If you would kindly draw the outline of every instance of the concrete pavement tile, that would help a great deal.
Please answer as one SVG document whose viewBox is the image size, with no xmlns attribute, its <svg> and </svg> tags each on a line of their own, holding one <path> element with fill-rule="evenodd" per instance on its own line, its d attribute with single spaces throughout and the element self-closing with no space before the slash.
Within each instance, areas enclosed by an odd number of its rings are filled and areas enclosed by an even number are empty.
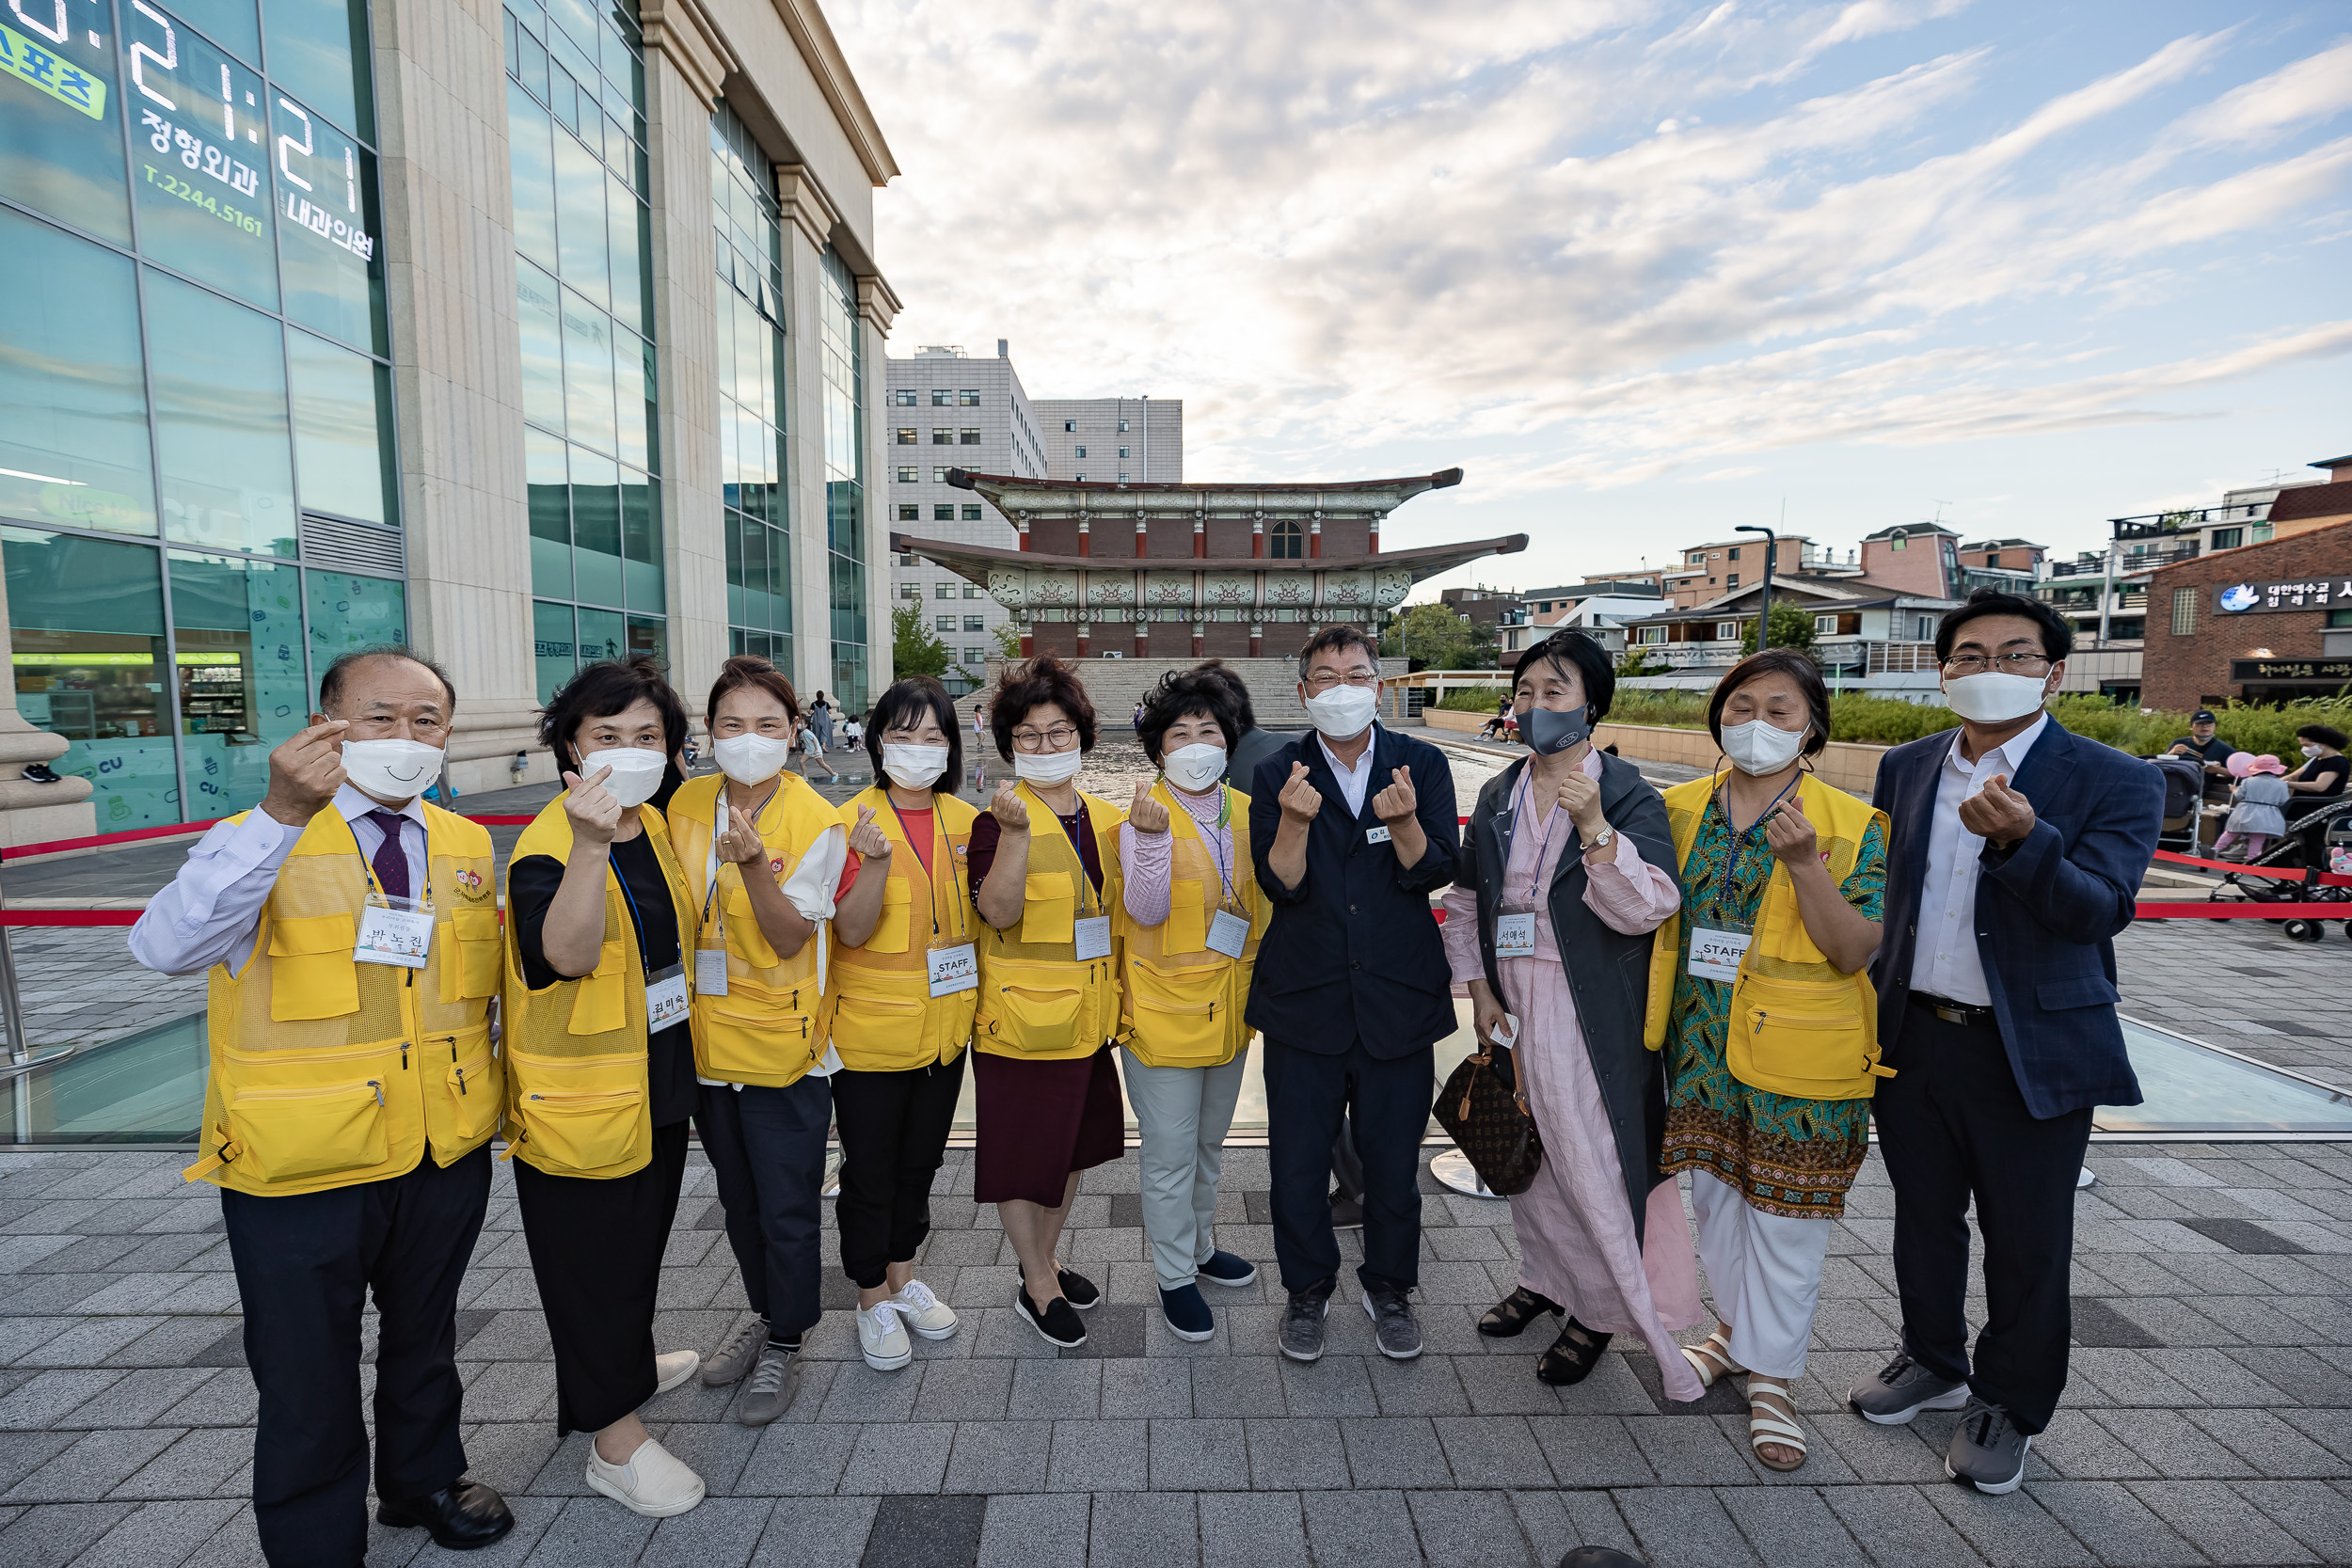
<svg viewBox="0 0 2352 1568">
<path fill-rule="evenodd" d="M 1091 1568 L 1178 1568 L 1199 1562 L 1199 1525 L 1195 1497 L 1189 1493 L 1120 1492 L 1096 1495 L 1090 1513 L 1088 1560 Z"/>
<path fill-rule="evenodd" d="M 1106 1359 L 1102 1362 L 1101 1414 L 1107 1418 L 1173 1418 L 1194 1415 L 1192 1370 L 1185 1362 L 1145 1358 Z"/>
<path fill-rule="evenodd" d="M 1860 1480 L 1834 1447 L 1809 1435 L 1805 1461 L 1796 1471 L 1775 1471 L 1764 1465 L 1756 1456 L 1750 1436 L 1747 1414 L 1733 1416 L 1718 1415 L 1710 1418 L 1731 1449 L 1748 1466 L 1747 1480 L 1772 1485 L 1796 1484 L 1815 1487 L 1856 1483 Z M 1799 1425 L 1807 1426 L 1807 1421 L 1801 1418 Z"/>
<path fill-rule="evenodd" d="M 1534 1356 L 1456 1357 L 1454 1369 L 1474 1413 L 1482 1415 L 1556 1415 L 1563 1408 L 1558 1392 L 1535 1378 Z"/>
<path fill-rule="evenodd" d="M 569 1500 L 543 1532 L 534 1550 L 526 1560 L 544 1568 L 624 1568 L 634 1563 L 652 1536 L 659 1521 L 643 1517 L 600 1495 Z"/>
<path fill-rule="evenodd" d="M 776 1507 L 751 1560 L 762 1568 L 807 1568 L 810 1564 L 847 1565 L 859 1562 L 872 1536 L 882 1498 L 854 1497 L 798 1498 Z M 972 1561 L 968 1545 L 961 1557 L 929 1555 L 921 1529 L 924 1518 L 946 1527 L 936 1539 L 948 1550 L 969 1539 L 957 1525 L 977 1500 L 910 1497 L 893 1500 L 893 1518 L 906 1528 L 894 1533 L 895 1544 L 909 1555 L 881 1557 L 876 1560 L 915 1568 L 917 1564 L 967 1565 Z"/>
<path fill-rule="evenodd" d="M 2352 1373 L 2299 1345 L 2290 1346 L 2233 1348 L 2223 1353 L 2259 1379 L 2280 1389 L 2287 1402 L 2318 1408 L 2352 1407 Z"/>
<path fill-rule="evenodd" d="M 1565 1553 L 1582 1545 L 1604 1546 L 1637 1555 L 1640 1547 L 1619 1514 L 1612 1495 L 1606 1491 L 1515 1491 L 1508 1494 L 1514 1511 L 1538 1564 L 1557 1563 Z"/>
<path fill-rule="evenodd" d="M 225 1326 L 235 1323 L 236 1319 L 215 1315 L 164 1317 L 152 1329 L 106 1357 L 106 1365 L 131 1367 L 176 1367 L 196 1364 L 205 1350 L 217 1340 Z"/>
<path fill-rule="evenodd" d="M 1915 1428 L 1921 1424 L 1916 1420 L 1910 1426 L 1880 1426 L 1846 1412 L 1828 1412 L 1811 1418 L 1809 1424 L 1865 1482 L 1920 1482 L 1946 1483 L 1941 1447 L 1931 1447 Z"/>
<path fill-rule="evenodd" d="M 1879 1568 L 1955 1568 L 1979 1560 L 1964 1537 L 1929 1501 L 1924 1488 L 1901 1486 L 1828 1487 L 1820 1495 Z"/>
<path fill-rule="evenodd" d="M 1084 1494 L 1031 1494 L 989 1497 L 977 1549 L 976 1568 L 1086 1568 L 1092 1497 Z"/>
<path fill-rule="evenodd" d="M 4 1494 L 25 1477 L 40 1469 L 78 1440 L 80 1433 L 68 1431 L 0 1433 L 0 1494 Z"/>
<path fill-rule="evenodd" d="M 1350 1483 L 1343 1445 L 1336 1420 L 1317 1418 L 1248 1418 L 1245 1423 L 1248 1444 L 1252 1488 L 1259 1490 L 1300 1490 L 1347 1487 Z"/>
<path fill-rule="evenodd" d="M 1410 1361 L 1396 1361 L 1381 1356 L 1366 1357 L 1363 1363 L 1381 1415 L 1387 1416 L 1439 1416 L 1467 1415 L 1470 1411 L 1468 1397 L 1454 1372 L 1453 1357 L 1441 1354 L 1427 1354 Z"/>
<path fill-rule="evenodd" d="M 112 1490 L 109 1497 L 130 1499 L 208 1497 L 216 1494 L 222 1482 L 251 1460 L 251 1445 L 242 1432 L 216 1430 L 191 1431 Z"/>
<path fill-rule="evenodd" d="M 2093 1568 L 2099 1559 L 2033 1499 L 2031 1486 L 2003 1497 L 1988 1496 L 1971 1488 L 1946 1484 L 1919 1490 L 1986 1561 L 2010 1568 Z"/>
<path fill-rule="evenodd" d="M 1101 1414 L 1101 1388 L 1104 1361 L 1090 1359 L 1025 1360 L 1015 1363 L 1005 1414 L 1010 1419 L 1091 1419 Z"/>
<path fill-rule="evenodd" d="M 555 1397 L 555 1370 L 551 1359 L 535 1362 L 501 1362 L 490 1365 L 467 1385 L 463 1412 L 467 1419 L 485 1421 L 516 1421 L 534 1418 L 550 1405 Z"/>
<path fill-rule="evenodd" d="M 701 1422 L 674 1421 L 654 1425 L 653 1432 L 668 1451 L 702 1477 L 711 1497 L 735 1495 L 737 1479 L 755 1449 L 762 1429 L 730 1420 Z"/>
<path fill-rule="evenodd" d="M 998 1420 L 1005 1417 L 1016 1363 L 1001 1359 L 944 1362 L 925 1370 L 923 1387 L 913 1410 L 915 1420 Z"/>
<path fill-rule="evenodd" d="M 97 1366 L 156 1326 L 163 1320 L 152 1316 L 128 1316 L 76 1320 L 56 1336 L 42 1336 L 40 1342 L 9 1357 L 13 1365 L 36 1368 L 81 1368 Z"/>
<path fill-rule="evenodd" d="M 1659 1479 L 1628 1430 L 1628 1420 L 1663 1418 L 1572 1417 L 1551 1416 L 1527 1418 L 1527 1425 L 1559 1485 L 1565 1488 L 1647 1487 Z M 1444 1429 L 1451 1433 L 1460 1429 L 1451 1425 Z"/>
<path fill-rule="evenodd" d="M 176 1368 L 135 1370 L 109 1388 L 59 1419 L 58 1427 L 137 1427 L 158 1419 L 167 1411 L 219 1373 L 215 1369 Z"/>
<path fill-rule="evenodd" d="M 2231 1488 L 2252 1502 L 2264 1514 L 2328 1563 L 2352 1562 L 2352 1496 L 2315 1481 L 2238 1481 L 2231 1482 Z"/>
<path fill-rule="evenodd" d="M 1752 1479 L 1751 1469 L 1713 1418 L 1702 1416 L 1626 1417 L 1623 1426 L 1659 1478 L 1674 1485 L 1718 1485 L 1748 1483 Z"/>
<path fill-rule="evenodd" d="M 2158 1472 L 2148 1458 L 2117 1436 L 2107 1426 L 2092 1418 L 2091 1412 L 2062 1407 L 2054 1413 L 2049 1426 L 2034 1438 L 2030 1455 L 2042 1461 L 2058 1476 L 2077 1480 L 2154 1477 Z"/>
<path fill-rule="evenodd" d="M 1198 1495 L 1199 1530 L 1202 1568 L 1308 1568 L 1310 1558 L 1299 1497 L 1289 1492 L 1237 1493 L 1215 1492 Z"/>
<path fill-rule="evenodd" d="M 877 1372 L 861 1361 L 846 1363 L 835 1372 L 818 1418 L 827 1422 L 878 1421 L 898 1422 L 911 1418 L 923 1376 L 929 1374 L 929 1365 L 919 1362 L 894 1372 Z"/>
<path fill-rule="evenodd" d="M 2033 1495 L 2039 1503 L 2080 1540 L 2093 1544 L 2100 1558 L 2109 1565 L 2170 1564 L 2195 1560 L 2197 1551 L 2119 1481 L 2049 1480 L 2033 1486 Z"/>
<path fill-rule="evenodd" d="M 552 1423 L 532 1421 L 485 1424 L 468 1428 L 463 1436 L 468 1465 L 467 1474 L 511 1498 L 525 1493 L 559 1446 Z M 249 1452 L 252 1441 L 248 1433 L 244 1445 Z"/>
<path fill-rule="evenodd" d="M 1760 1561 L 1712 1490 L 1693 1486 L 1615 1489 L 1611 1495 L 1651 1568 L 1746 1568 Z"/>
<path fill-rule="evenodd" d="M 1431 1424 L 1454 1477 L 1470 1479 L 1483 1485 L 1509 1488 L 1550 1488 L 1556 1482 L 1527 1417 L 1434 1417 Z"/>
<path fill-rule="evenodd" d="M 1149 1422 L 1137 1420 L 1073 1420 L 1056 1421 L 1046 1487 L 1056 1491 L 1141 1491 L 1149 1488 Z"/>
<path fill-rule="evenodd" d="M 2177 1410 L 2141 1408 L 2126 1410 L 2094 1410 L 2087 1414 L 2150 1462 L 2155 1476 L 2178 1479 L 2216 1478 L 2257 1473 L 2250 1465 L 2218 1442 Z"/>
<path fill-rule="evenodd" d="M 204 1499 L 149 1503 L 129 1515 L 75 1560 L 75 1568 L 172 1568 L 194 1555 L 238 1513 L 241 1504 L 229 1500 Z"/>
<path fill-rule="evenodd" d="M 851 1455 L 844 1484 L 853 1491 L 888 1495 L 935 1493 L 941 1488 L 956 1430 L 952 1423 L 869 1423 L 862 1429 L 859 1441 Z"/>
<path fill-rule="evenodd" d="M 2272 1412 L 2257 1409 L 2190 1411 L 2188 1418 L 2247 1463 L 2252 1474 L 2268 1479 L 2322 1478 L 2344 1474 L 2347 1462 L 2344 1449 L 2323 1449 Z"/>
<path fill-rule="evenodd" d="M 637 1562 L 640 1568 L 739 1568 L 748 1562 L 777 1504 L 766 1498 L 739 1498 L 712 1496 L 686 1514 L 660 1520 Z"/>
<path fill-rule="evenodd" d="M 1417 1540 L 1412 1515 L 1401 1492 L 1307 1491 L 1300 1498 L 1309 1541 L 1317 1563 L 1343 1563 L 1355 1568 L 1389 1568 L 1392 1565 L 1420 1564 L 1426 1560 Z"/>
<path fill-rule="evenodd" d="M 64 1568 L 127 1516 L 135 1507 L 127 1502 L 40 1505 L 24 1511 L 0 1535 L 0 1560 L 13 1568 Z"/>
<path fill-rule="evenodd" d="M 860 1429 L 852 1424 L 779 1422 L 765 1427 L 750 1459 L 735 1479 L 736 1495 L 799 1497 L 828 1495 L 837 1490 Z"/>
<path fill-rule="evenodd" d="M 2078 1347 L 2072 1352 L 2069 1362 L 2069 1379 L 2078 1379 L 2105 1397 L 2097 1402 L 2114 1405 L 2173 1408 L 2203 1405 L 2206 1402 L 2201 1394 L 2163 1373 L 2141 1351 Z"/>
<path fill-rule="evenodd" d="M 0 1430 L 24 1431 L 48 1427 L 120 1381 L 125 1374 L 118 1370 L 44 1370 L 0 1399 Z"/>
<path fill-rule="evenodd" d="M 1501 1491 L 1407 1491 L 1405 1497 L 1414 1520 L 1425 1562 L 1449 1568 L 1534 1568 L 1536 1564 L 1508 1495 Z"/>
<path fill-rule="evenodd" d="M 1206 1418 L 1279 1417 L 1285 1413 L 1282 1386 L 1276 1357 L 1256 1356 L 1191 1363 L 1193 1414 Z"/>
<path fill-rule="evenodd" d="M 1152 1489 L 1165 1491 L 1237 1491 L 1249 1489 L 1250 1481 L 1246 1429 L 1240 1419 L 1171 1418 L 1150 1421 L 1150 1478 Z"/>
<path fill-rule="evenodd" d="M 1868 1568 L 1868 1560 L 1820 1494 L 1802 1488 L 1736 1487 L 1720 1489 L 1716 1497 L 1753 1546 L 1767 1563 L 1803 1563 L 1829 1568 L 1837 1565 Z"/>
<path fill-rule="evenodd" d="M 1287 1414 L 1293 1416 L 1376 1417 L 1379 1407 L 1362 1356 L 1327 1354 L 1316 1362 L 1303 1363 L 1282 1358 L 1278 1362 Z"/>
<path fill-rule="evenodd" d="M 217 1426 L 251 1426 L 258 1418 L 259 1391 L 248 1369 L 242 1366 L 215 1370 L 215 1374 L 198 1386 L 187 1397 L 161 1414 L 158 1419 L 167 1424 L 194 1427 Z"/>
<path fill-rule="evenodd" d="M 2315 1560 L 2291 1537 L 2224 1483 L 2217 1481 L 2167 1480 L 2128 1482 L 2127 1489 L 2167 1525 L 2185 1536 L 2215 1562 L 2229 1564 L 2285 1564 Z"/>
<path fill-rule="evenodd" d="M 1393 1488 L 1403 1490 L 1453 1488 L 1457 1482 L 1429 1417 L 1406 1418 L 1364 1418 L 1342 1420 L 1341 1429 L 1355 1486 L 1359 1489 Z M 1472 1478 L 1487 1485 L 1484 1478 Z"/>
<path fill-rule="evenodd" d="M 952 1450 L 942 1487 L 947 1493 L 978 1495 L 1038 1492 L 1045 1486 L 1050 1467 L 1053 1423 L 1041 1420 L 966 1420 L 956 1425 Z"/>
<path fill-rule="evenodd" d="M 2238 1361 L 2217 1348 L 2156 1349 L 2145 1353 L 2148 1360 L 2166 1375 L 2199 1387 L 2211 1407 L 2267 1407 L 2300 1402 L 2254 1375 Z"/>
<path fill-rule="evenodd" d="M 1646 1366 L 1650 1376 L 1656 1375 L 1655 1358 L 1613 1352 L 1605 1354 L 1585 1380 L 1580 1384 L 1553 1389 L 1560 1408 L 1572 1414 L 1616 1415 L 1630 1416 L 1677 1412 L 1696 1406 L 1661 1405 L 1659 1399 L 1650 1392 L 1636 1367 L 1637 1360 Z M 1532 1382 L 1532 1361 L 1526 1370 Z"/>
<path fill-rule="evenodd" d="M 10 1502 L 59 1502 L 94 1501 L 108 1497 L 126 1479 L 183 1435 L 179 1429 L 143 1430 L 87 1432 L 75 1444 L 14 1485 L 4 1497 Z"/>
</svg>

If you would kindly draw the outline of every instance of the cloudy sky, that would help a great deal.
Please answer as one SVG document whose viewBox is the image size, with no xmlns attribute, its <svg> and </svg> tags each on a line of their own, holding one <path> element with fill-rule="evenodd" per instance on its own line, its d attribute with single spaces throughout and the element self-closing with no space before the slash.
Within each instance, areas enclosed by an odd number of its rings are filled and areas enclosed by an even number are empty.
<svg viewBox="0 0 2352 1568">
<path fill-rule="evenodd" d="M 985 355 L 1004 337 L 1031 396 L 1183 396 L 1189 480 L 1364 478 L 1462 466 L 1465 486 L 1406 506 L 1385 535 L 1391 546 L 1524 531 L 1532 550 L 1453 576 L 1522 586 L 1674 557 L 1677 546 L 1773 520 L 1841 548 L 1874 528 L 1939 515 L 1968 536 L 2025 536 L 2071 552 L 2105 537 L 2105 517 L 2191 504 L 2352 449 L 2352 11 L 2336 0 L 2299 5 L 2043 0 L 827 0 L 831 17 L 906 173 L 877 198 L 882 263 L 905 303 L 891 347 L 955 341 Z"/>
</svg>

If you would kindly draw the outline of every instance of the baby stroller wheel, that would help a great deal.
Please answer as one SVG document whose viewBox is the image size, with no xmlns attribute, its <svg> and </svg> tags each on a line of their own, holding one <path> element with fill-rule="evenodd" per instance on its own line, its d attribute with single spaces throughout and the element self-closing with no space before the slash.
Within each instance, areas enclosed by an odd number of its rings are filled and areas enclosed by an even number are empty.
<svg viewBox="0 0 2352 1568">
<path fill-rule="evenodd" d="M 2324 935 L 2324 928 L 2319 922 L 2304 919 L 2294 919 L 2283 923 L 2283 933 L 2291 940 L 2301 942 L 2315 942 L 2321 941 Z"/>
</svg>

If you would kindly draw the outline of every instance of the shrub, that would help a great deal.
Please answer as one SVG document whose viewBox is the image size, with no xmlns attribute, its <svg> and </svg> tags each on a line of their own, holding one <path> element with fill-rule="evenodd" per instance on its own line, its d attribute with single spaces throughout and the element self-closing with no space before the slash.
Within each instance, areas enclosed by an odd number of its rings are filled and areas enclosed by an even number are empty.
<svg viewBox="0 0 2352 1568">
<path fill-rule="evenodd" d="M 1450 689 L 1441 701 L 1434 705 L 1447 711 L 1474 712 L 1492 714 L 1499 704 L 1510 695 L 1510 689 L 1501 685 Z"/>
<path fill-rule="evenodd" d="M 2237 750 L 2278 755 L 2292 767 L 2299 764 L 2296 729 L 2320 722 L 2341 730 L 2352 729 L 2352 695 L 2300 699 L 2277 707 L 2233 703 L 2217 712 L 2217 733 Z M 2053 717 L 2069 731 L 2142 757 L 2155 755 L 2189 730 L 2186 711 L 2146 712 L 2090 695 L 2068 695 L 2049 705 Z M 1953 728 L 1960 720 L 1940 704 L 1918 705 L 1885 696 L 1848 692 L 1832 696 L 1832 740 L 1895 745 Z M 1705 729 L 1706 695 L 1690 691 L 1621 691 L 1613 705 L 1610 722 Z"/>
</svg>

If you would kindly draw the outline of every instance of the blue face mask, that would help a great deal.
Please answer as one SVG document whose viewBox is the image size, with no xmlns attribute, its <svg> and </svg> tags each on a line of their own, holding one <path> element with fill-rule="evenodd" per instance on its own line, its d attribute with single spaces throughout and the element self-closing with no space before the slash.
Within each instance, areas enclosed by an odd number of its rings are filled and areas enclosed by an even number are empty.
<svg viewBox="0 0 2352 1568">
<path fill-rule="evenodd" d="M 1591 726 L 1587 720 L 1590 705 L 1581 705 L 1573 709 L 1560 710 L 1534 707 L 1519 717 L 1519 727 L 1533 751 L 1540 754 L 1555 754 L 1572 747 L 1590 736 Z"/>
</svg>

